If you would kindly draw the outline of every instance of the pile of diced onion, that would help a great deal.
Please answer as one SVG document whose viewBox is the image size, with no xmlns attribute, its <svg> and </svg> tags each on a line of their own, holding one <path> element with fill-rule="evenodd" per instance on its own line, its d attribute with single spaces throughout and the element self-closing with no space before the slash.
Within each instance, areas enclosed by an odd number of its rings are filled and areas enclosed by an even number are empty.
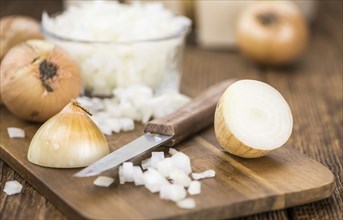
<svg viewBox="0 0 343 220">
<path fill-rule="evenodd" d="M 155 193 L 159 192 L 159 195 L 161 199 L 169 200 L 175 202 L 181 208 L 190 209 L 195 208 L 196 204 L 194 199 L 186 195 L 196 195 L 201 193 L 201 184 L 200 179 L 207 178 L 215 176 L 215 170 L 208 170 L 198 173 L 192 173 L 190 158 L 185 154 L 170 147 L 169 153 L 171 157 L 165 157 L 164 152 L 152 152 L 151 157 L 141 162 L 141 166 L 134 166 L 132 162 L 124 162 L 119 168 L 119 180 L 120 184 L 133 182 L 137 186 L 145 186 L 150 192 Z M 114 179 L 108 177 L 100 176 L 93 182 L 96 186 L 108 187 L 114 180 Z"/>
<path fill-rule="evenodd" d="M 173 92 L 160 94 L 154 94 L 153 90 L 150 87 L 142 85 L 132 85 L 125 88 L 116 88 L 113 93 L 113 98 L 100 99 L 95 97 L 91 98 L 84 96 L 78 98 L 78 102 L 89 109 L 92 114 L 92 119 L 98 126 L 105 135 L 111 135 L 112 132 L 117 133 L 123 131 L 129 131 L 134 129 L 134 121 L 145 123 L 151 119 L 161 117 L 171 113 L 177 110 L 188 102 L 189 102 L 190 98 L 177 92 Z"/>
</svg>

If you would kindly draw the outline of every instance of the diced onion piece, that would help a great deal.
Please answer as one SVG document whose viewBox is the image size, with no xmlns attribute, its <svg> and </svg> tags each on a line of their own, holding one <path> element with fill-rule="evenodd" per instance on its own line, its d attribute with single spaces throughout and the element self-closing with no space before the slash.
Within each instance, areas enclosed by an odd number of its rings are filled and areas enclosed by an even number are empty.
<svg viewBox="0 0 343 220">
<path fill-rule="evenodd" d="M 157 168 L 157 164 L 160 160 L 164 159 L 164 152 L 152 152 L 151 161 L 151 167 L 156 169 Z"/>
<path fill-rule="evenodd" d="M 228 87 L 221 97 L 216 109 L 215 118 L 215 133 L 219 143 L 227 151 L 235 155 L 246 158 L 254 158 L 263 156 L 286 143 L 292 132 L 293 120 L 291 111 L 286 101 L 279 92 L 268 84 L 254 80 L 241 80 L 234 83 Z"/>
<path fill-rule="evenodd" d="M 177 206 L 181 208 L 187 209 L 191 209 L 195 208 L 196 204 L 194 199 L 190 198 L 187 198 L 183 200 L 177 202 Z"/>
<path fill-rule="evenodd" d="M 96 178 L 93 182 L 94 185 L 101 187 L 109 187 L 114 181 L 114 179 L 109 177 L 104 176 L 100 176 Z"/>
<path fill-rule="evenodd" d="M 134 130 L 134 123 L 133 119 L 127 118 L 121 118 L 120 120 L 121 130 L 124 131 L 129 131 Z"/>
<path fill-rule="evenodd" d="M 12 127 L 8 127 L 7 129 L 9 137 L 12 138 L 25 138 L 25 131 L 23 129 Z"/>
<path fill-rule="evenodd" d="M 155 192 L 159 192 L 161 187 L 164 185 L 166 185 L 170 184 L 159 172 L 152 168 L 148 168 L 148 170 L 147 171 L 143 173 L 143 178 L 145 187 L 151 192 L 153 193 Z"/>
<path fill-rule="evenodd" d="M 191 167 L 190 158 L 185 154 L 181 152 L 178 152 L 173 155 L 172 156 L 171 158 L 175 167 L 182 170 L 187 174 L 190 174 L 191 172 Z"/>
<path fill-rule="evenodd" d="M 167 185 L 163 185 L 160 190 L 160 198 L 163 199 L 175 201 L 175 202 L 181 200 L 185 198 L 187 194 L 186 191 L 182 185 L 176 184 L 169 184 Z"/>
<path fill-rule="evenodd" d="M 188 193 L 191 195 L 195 195 L 200 194 L 201 190 L 201 182 L 199 181 L 194 180 L 196 181 L 191 181 L 191 183 L 189 185 L 188 189 Z"/>
<path fill-rule="evenodd" d="M 3 190 L 7 195 L 11 195 L 15 194 L 20 193 L 22 189 L 22 185 L 17 181 L 13 180 L 14 181 L 7 181 L 5 184 L 4 190 Z"/>
<path fill-rule="evenodd" d="M 124 176 L 123 173 L 123 166 L 121 166 L 123 165 L 119 166 L 119 180 L 120 184 L 124 184 L 125 182 Z"/>
<path fill-rule="evenodd" d="M 192 178 L 196 180 L 202 179 L 205 178 L 214 177 L 215 175 L 215 171 L 211 169 L 200 173 L 192 173 Z"/>
<path fill-rule="evenodd" d="M 132 182 L 134 181 L 133 176 L 134 171 L 133 170 L 133 163 L 131 162 L 124 162 L 123 165 L 123 175 L 125 182 Z"/>
<path fill-rule="evenodd" d="M 140 167 L 138 166 L 134 166 L 133 169 L 133 175 L 134 183 L 136 186 L 143 185 L 144 185 L 143 173 Z"/>
<path fill-rule="evenodd" d="M 142 161 L 141 164 L 143 170 L 145 170 L 149 168 L 150 166 L 151 168 L 151 158 L 149 158 L 147 159 Z"/>
<path fill-rule="evenodd" d="M 174 168 L 174 166 L 171 158 L 167 157 L 169 158 L 165 158 L 161 160 L 157 163 L 157 168 L 158 172 L 160 172 L 162 176 L 167 177 L 169 176 L 171 172 Z"/>
<path fill-rule="evenodd" d="M 173 155 L 178 152 L 177 150 L 173 148 L 169 148 L 169 154 Z"/>
<path fill-rule="evenodd" d="M 178 169 L 174 169 L 170 174 L 170 176 L 169 176 L 173 181 L 174 183 L 179 184 L 186 187 L 189 186 L 189 185 L 191 181 L 190 177 L 182 170 Z"/>
</svg>

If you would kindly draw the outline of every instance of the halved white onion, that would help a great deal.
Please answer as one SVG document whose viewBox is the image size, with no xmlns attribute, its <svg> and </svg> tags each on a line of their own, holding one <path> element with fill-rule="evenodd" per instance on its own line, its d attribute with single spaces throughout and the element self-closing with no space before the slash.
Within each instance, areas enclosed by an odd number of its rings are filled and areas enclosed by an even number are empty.
<svg viewBox="0 0 343 220">
<path fill-rule="evenodd" d="M 223 148 L 229 152 L 238 156 L 248 158 L 252 158 L 264 156 L 272 150 L 282 146 L 289 138 L 292 132 L 293 120 L 291 111 L 287 103 L 283 97 L 276 89 L 265 83 L 254 80 L 239 80 L 229 86 L 221 97 L 216 109 L 215 116 L 215 133 L 218 141 Z"/>
</svg>

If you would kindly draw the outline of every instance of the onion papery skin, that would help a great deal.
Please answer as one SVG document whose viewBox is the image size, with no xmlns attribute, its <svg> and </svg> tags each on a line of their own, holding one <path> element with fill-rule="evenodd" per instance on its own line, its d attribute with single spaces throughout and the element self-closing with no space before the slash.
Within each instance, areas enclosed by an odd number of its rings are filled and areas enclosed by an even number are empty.
<svg viewBox="0 0 343 220">
<path fill-rule="evenodd" d="M 79 67 L 73 59 L 64 51 L 58 47 L 46 42 L 37 40 L 31 40 L 12 48 L 5 56 L 1 64 L 1 83 L 1 97 L 4 104 L 13 114 L 22 119 L 37 122 L 43 122 L 59 112 L 70 100 L 78 97 L 80 93 L 81 83 Z M 44 60 L 57 66 L 56 75 L 49 80 L 49 85 L 53 91 L 48 91 L 46 87 L 42 82 L 40 75 L 40 66 Z"/>
<path fill-rule="evenodd" d="M 30 144 L 28 152 L 28 160 L 33 163 L 44 167 L 63 168 L 74 168 L 87 166 L 106 155 L 109 154 L 109 147 L 104 135 L 84 110 L 70 102 L 61 112 L 60 112 L 44 123 L 35 134 Z"/>
<path fill-rule="evenodd" d="M 268 154 L 272 151 L 284 145 L 291 135 L 293 126 L 293 119 L 291 111 L 287 103 L 279 92 L 275 89 L 267 84 L 254 80 L 239 80 L 228 87 L 219 100 L 215 111 L 214 128 L 216 137 L 220 145 L 228 152 L 237 156 L 245 158 L 256 158 L 264 156 Z M 258 106 L 266 109 L 269 108 L 277 109 L 277 112 L 273 111 L 268 113 L 275 113 L 268 122 L 259 123 L 251 122 L 250 126 L 246 125 L 246 130 L 240 129 L 234 128 L 232 120 L 233 102 L 228 99 L 234 100 L 231 95 L 234 91 L 234 86 L 237 92 L 237 87 L 242 87 L 244 84 L 245 90 L 250 87 L 255 87 L 249 93 L 249 95 L 256 96 L 256 99 L 266 100 L 266 108 L 262 105 Z M 261 130 L 267 134 L 271 129 L 274 133 L 267 138 L 268 142 L 262 140 L 259 136 L 257 139 L 245 134 L 252 134 L 247 130 L 256 125 Z M 275 104 L 268 99 L 272 97 L 276 97 L 274 101 L 277 100 L 277 105 L 273 105 Z M 271 94 L 267 97 L 258 97 L 258 95 L 266 95 L 266 92 Z M 270 122 L 270 129 L 262 128 Z M 284 123 L 280 123 L 279 118 L 283 118 Z M 243 102 L 246 97 L 242 97 Z M 264 91 L 261 93 L 261 87 Z M 275 128 L 277 132 L 273 131 Z M 244 109 L 240 109 L 241 112 Z"/>
<path fill-rule="evenodd" d="M 290 64 L 295 62 L 304 52 L 308 43 L 309 33 L 308 26 L 306 22 L 306 19 L 297 6 L 293 3 L 289 1 L 257 1 L 245 9 L 240 16 L 237 26 L 236 38 L 238 47 L 242 54 L 262 64 L 274 66 L 281 66 Z M 264 24 L 257 18 L 262 15 L 275 15 L 277 18 L 275 23 L 268 24 Z"/>
</svg>

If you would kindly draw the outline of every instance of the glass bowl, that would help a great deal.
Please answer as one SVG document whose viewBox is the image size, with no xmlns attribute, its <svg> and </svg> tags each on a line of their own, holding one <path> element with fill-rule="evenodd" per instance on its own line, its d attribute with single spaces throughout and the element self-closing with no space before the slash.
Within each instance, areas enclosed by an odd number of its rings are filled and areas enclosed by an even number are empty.
<svg viewBox="0 0 343 220">
<path fill-rule="evenodd" d="M 76 60 L 79 65 L 81 70 L 82 86 L 82 93 L 89 96 L 100 96 L 104 97 L 112 95 L 113 89 L 121 87 L 125 87 L 134 84 L 143 84 L 148 86 L 158 93 L 171 90 L 178 91 L 179 89 L 181 74 L 181 67 L 182 55 L 186 36 L 189 32 L 190 26 L 186 25 L 178 32 L 166 37 L 150 39 L 130 41 L 89 41 L 74 39 L 67 36 L 59 36 L 58 34 L 50 32 L 42 24 L 41 28 L 46 40 L 51 42 L 59 46 L 65 50 Z"/>
</svg>

